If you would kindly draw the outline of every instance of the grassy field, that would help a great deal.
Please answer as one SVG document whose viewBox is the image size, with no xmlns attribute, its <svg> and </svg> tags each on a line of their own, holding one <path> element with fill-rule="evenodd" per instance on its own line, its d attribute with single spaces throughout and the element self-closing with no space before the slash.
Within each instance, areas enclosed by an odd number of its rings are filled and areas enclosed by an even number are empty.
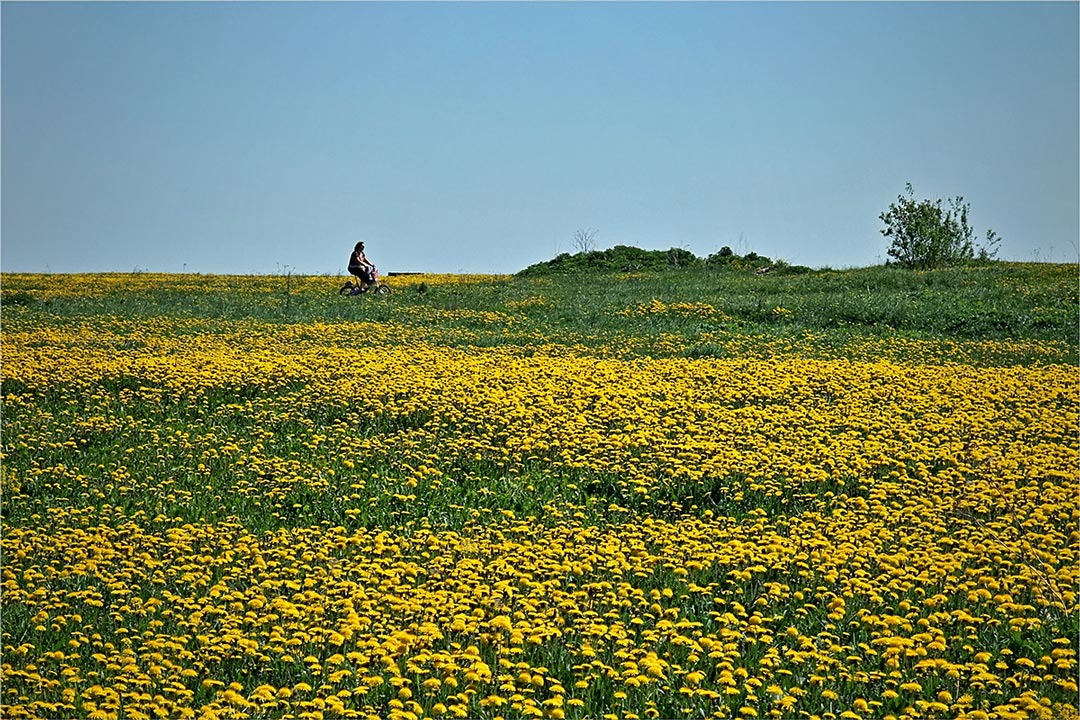
<svg viewBox="0 0 1080 720">
<path fill-rule="evenodd" d="M 2 277 L 2 653 L 0 715 L 6 718 L 546 717 L 551 718 L 1076 718 L 1080 567 L 1077 266 L 995 264 L 925 273 L 883 268 L 784 274 L 691 271 L 587 277 L 391 276 L 392 296 L 338 296 L 341 277 L 116 275 Z"/>
</svg>

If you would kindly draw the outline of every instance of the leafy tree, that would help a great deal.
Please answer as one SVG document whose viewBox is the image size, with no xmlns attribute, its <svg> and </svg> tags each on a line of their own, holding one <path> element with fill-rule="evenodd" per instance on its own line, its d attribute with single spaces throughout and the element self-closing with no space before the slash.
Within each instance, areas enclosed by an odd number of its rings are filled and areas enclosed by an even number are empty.
<svg viewBox="0 0 1080 720">
<path fill-rule="evenodd" d="M 964 202 L 961 196 L 949 199 L 946 208 L 941 199 L 916 201 L 911 183 L 906 183 L 907 196 L 902 195 L 879 216 L 886 226 L 881 233 L 893 239 L 887 253 L 900 266 L 916 269 L 925 269 L 965 263 L 975 259 L 986 261 L 995 258 L 1000 239 L 992 229 L 987 231 L 985 245 L 977 246 L 973 229 L 969 223 L 970 204 Z"/>
</svg>

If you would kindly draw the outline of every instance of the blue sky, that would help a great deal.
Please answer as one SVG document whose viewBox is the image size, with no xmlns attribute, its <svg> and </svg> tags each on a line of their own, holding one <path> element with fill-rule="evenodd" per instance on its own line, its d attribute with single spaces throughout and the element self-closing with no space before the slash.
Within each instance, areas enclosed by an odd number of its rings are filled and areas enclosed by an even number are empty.
<svg viewBox="0 0 1080 720">
<path fill-rule="evenodd" d="M 594 229 L 596 246 L 682 247 L 705 256 L 725 246 L 811 266 L 854 267 L 886 260 L 880 215 L 911 181 L 919 198 L 966 197 L 979 236 L 990 226 L 1003 238 L 999 255 L 1008 259 L 1076 262 L 1080 247 L 1080 3 L 24 3 L 4 1 L 2 11 L 2 209 L 0 261 L 5 272 L 183 271 L 213 273 L 343 273 L 351 246 L 361 238 L 382 271 L 510 272 L 574 249 L 575 230 Z"/>
</svg>

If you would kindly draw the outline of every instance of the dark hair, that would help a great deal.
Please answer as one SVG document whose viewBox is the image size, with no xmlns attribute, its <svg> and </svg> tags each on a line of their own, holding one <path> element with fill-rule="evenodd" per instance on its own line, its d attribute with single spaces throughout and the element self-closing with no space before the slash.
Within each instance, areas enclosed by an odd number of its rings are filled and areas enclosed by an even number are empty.
<svg viewBox="0 0 1080 720">
<path fill-rule="evenodd" d="M 361 241 L 354 246 L 354 251 L 362 249 L 364 247 L 364 243 Z"/>
</svg>

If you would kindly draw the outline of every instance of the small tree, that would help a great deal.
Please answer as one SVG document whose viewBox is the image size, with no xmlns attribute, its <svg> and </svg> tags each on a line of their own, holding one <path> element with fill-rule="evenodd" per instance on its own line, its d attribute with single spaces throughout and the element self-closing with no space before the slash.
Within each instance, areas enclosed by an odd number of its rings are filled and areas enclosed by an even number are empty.
<svg viewBox="0 0 1080 720">
<path fill-rule="evenodd" d="M 589 253 L 595 249 L 595 243 L 594 239 L 597 233 L 596 230 L 579 229 L 575 231 L 573 238 L 574 245 L 580 253 Z"/>
<path fill-rule="evenodd" d="M 987 230 L 986 245 L 976 246 L 974 232 L 968 221 L 970 205 L 959 196 L 948 200 L 948 209 L 941 201 L 915 200 L 912 184 L 906 183 L 907 197 L 902 196 L 878 217 L 886 224 L 882 234 L 893 239 L 887 253 L 902 267 L 924 269 L 963 263 L 977 258 L 984 261 L 995 258 L 1000 239 L 993 230 Z"/>
</svg>

